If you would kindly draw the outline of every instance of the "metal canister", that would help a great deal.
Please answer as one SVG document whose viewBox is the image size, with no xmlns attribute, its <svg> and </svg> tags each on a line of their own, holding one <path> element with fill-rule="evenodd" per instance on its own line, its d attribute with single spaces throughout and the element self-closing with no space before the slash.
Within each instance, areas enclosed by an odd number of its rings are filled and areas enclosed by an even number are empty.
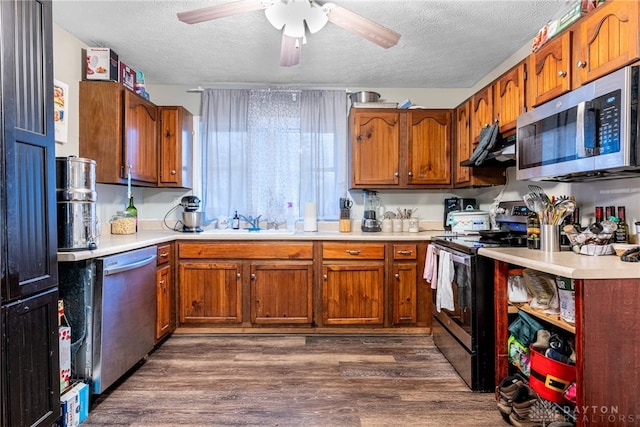
<svg viewBox="0 0 640 427">
<path fill-rule="evenodd" d="M 56 157 L 56 189 L 57 213 L 58 251 L 90 250 L 97 248 L 99 236 L 96 212 L 96 204 L 97 194 L 95 190 L 96 170 L 96 161 L 89 159 L 70 156 L 68 157 Z"/>
</svg>

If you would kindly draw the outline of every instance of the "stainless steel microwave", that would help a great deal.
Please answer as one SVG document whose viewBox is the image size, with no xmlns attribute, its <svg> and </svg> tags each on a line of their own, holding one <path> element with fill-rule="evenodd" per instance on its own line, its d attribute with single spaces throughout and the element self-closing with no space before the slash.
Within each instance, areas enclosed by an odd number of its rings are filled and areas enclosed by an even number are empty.
<svg viewBox="0 0 640 427">
<path fill-rule="evenodd" d="M 517 122 L 516 155 L 516 179 L 521 180 L 588 181 L 599 179 L 611 179 L 632 176 L 640 176 L 638 133 L 638 101 L 640 66 L 628 66 L 585 85 L 519 116 Z"/>
</svg>

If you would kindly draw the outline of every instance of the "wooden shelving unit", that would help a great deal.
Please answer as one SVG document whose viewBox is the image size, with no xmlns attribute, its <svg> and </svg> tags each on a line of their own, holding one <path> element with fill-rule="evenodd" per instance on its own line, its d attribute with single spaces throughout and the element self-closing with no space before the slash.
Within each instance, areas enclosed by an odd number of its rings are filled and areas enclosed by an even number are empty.
<svg viewBox="0 0 640 427">
<path fill-rule="evenodd" d="M 508 307 L 508 313 L 516 313 L 520 310 L 524 311 L 533 316 L 543 320 L 571 333 L 575 335 L 575 325 L 569 323 L 564 320 L 557 314 L 548 314 L 538 310 L 533 309 L 527 303 L 519 304 L 510 303 Z"/>
</svg>

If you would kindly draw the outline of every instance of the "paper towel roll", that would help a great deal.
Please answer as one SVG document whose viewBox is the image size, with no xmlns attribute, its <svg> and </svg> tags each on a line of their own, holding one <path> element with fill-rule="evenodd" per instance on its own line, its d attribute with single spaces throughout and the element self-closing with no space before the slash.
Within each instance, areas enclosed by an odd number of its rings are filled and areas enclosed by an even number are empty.
<svg viewBox="0 0 640 427">
<path fill-rule="evenodd" d="M 305 203 L 304 208 L 304 226 L 303 230 L 306 232 L 310 232 L 317 231 L 317 207 L 316 203 Z"/>
</svg>

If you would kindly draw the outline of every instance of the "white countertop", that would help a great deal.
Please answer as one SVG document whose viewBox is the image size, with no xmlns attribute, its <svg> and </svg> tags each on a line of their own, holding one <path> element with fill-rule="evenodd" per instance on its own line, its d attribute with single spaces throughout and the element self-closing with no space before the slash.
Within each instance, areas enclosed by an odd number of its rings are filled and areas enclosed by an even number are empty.
<svg viewBox="0 0 640 427">
<path fill-rule="evenodd" d="M 595 256 L 581 255 L 570 251 L 552 252 L 545 252 L 523 248 L 480 248 L 478 253 L 483 256 L 510 263 L 523 267 L 575 279 L 640 279 L 640 263 L 634 262 L 623 262 L 617 255 Z"/>
<path fill-rule="evenodd" d="M 200 233 L 187 233 L 164 230 L 148 230 L 129 235 L 116 235 L 108 234 L 100 237 L 98 249 L 92 251 L 88 250 L 58 252 L 58 262 L 64 262 L 77 261 L 106 256 L 147 246 L 178 240 L 222 241 L 265 240 L 292 241 L 311 241 L 315 240 L 332 241 L 367 241 L 371 242 L 396 241 L 426 241 L 431 240 L 433 236 L 442 235 L 442 230 L 431 230 L 414 233 L 386 233 L 378 232 L 364 233 L 359 230 L 348 233 L 333 231 L 304 232 L 299 230 L 295 232 L 283 233 L 232 231 L 221 233 L 204 232 Z"/>
</svg>

